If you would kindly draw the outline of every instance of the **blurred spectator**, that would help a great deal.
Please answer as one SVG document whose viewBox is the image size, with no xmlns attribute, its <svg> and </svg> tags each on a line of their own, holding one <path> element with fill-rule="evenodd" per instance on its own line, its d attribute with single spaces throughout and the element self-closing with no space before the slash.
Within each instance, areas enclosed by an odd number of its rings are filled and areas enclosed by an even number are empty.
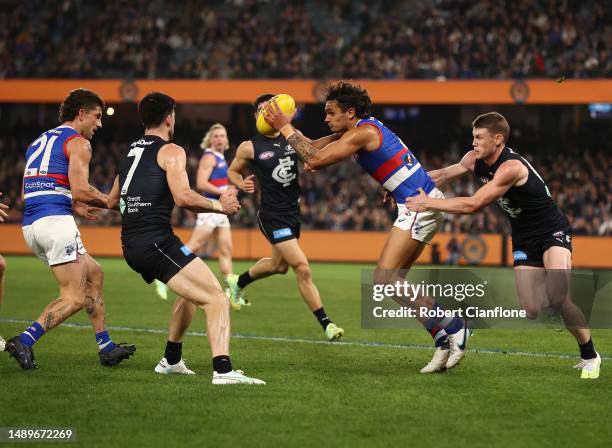
<svg viewBox="0 0 612 448">
<path fill-rule="evenodd" d="M 552 0 L 475 0 L 426 0 L 418 1 L 388 0 L 377 2 L 338 0 L 189 0 L 182 2 L 171 0 L 148 0 L 89 2 L 78 0 L 3 0 L 0 4 L 0 78 L 339 78 L 401 79 L 492 78 L 542 77 L 591 78 L 612 76 L 609 2 L 602 0 L 566 1 Z"/>
</svg>

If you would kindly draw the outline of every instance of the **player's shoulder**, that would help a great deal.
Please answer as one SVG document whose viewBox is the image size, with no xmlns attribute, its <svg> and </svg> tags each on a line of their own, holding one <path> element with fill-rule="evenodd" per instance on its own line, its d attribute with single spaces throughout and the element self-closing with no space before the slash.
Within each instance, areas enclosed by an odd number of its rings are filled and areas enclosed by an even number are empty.
<svg viewBox="0 0 612 448">
<path fill-rule="evenodd" d="M 246 140 L 242 142 L 241 142 L 238 147 L 236 153 L 237 156 L 242 158 L 249 159 L 254 159 L 254 156 L 255 148 L 252 140 Z"/>
</svg>

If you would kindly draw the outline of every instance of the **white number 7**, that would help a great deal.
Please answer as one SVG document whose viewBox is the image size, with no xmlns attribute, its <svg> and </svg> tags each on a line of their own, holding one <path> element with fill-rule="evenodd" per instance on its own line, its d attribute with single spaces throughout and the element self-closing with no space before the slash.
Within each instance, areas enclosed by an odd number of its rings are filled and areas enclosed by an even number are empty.
<svg viewBox="0 0 612 448">
<path fill-rule="evenodd" d="M 121 195 L 127 194 L 128 188 L 131 182 L 134 173 L 139 162 L 141 158 L 145 148 L 141 147 L 133 147 L 130 151 L 126 157 L 135 157 L 135 158 L 128 172 L 123 186 L 121 190 Z"/>
</svg>

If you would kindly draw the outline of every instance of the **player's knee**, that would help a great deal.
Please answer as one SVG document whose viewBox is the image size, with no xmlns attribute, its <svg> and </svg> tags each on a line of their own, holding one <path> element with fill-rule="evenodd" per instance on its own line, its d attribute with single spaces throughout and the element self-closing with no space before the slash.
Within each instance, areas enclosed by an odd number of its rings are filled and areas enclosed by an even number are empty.
<svg viewBox="0 0 612 448">
<path fill-rule="evenodd" d="M 212 295 L 210 299 L 210 303 L 217 306 L 229 306 L 229 300 L 225 293 L 223 291 L 219 290 L 220 291 L 217 291 L 213 294 Z"/>
<path fill-rule="evenodd" d="M 6 261 L 0 254 L 0 276 L 3 275 L 6 269 Z"/>
<path fill-rule="evenodd" d="M 91 276 L 88 280 L 96 287 L 99 289 L 102 289 L 104 281 L 104 273 L 99 265 L 97 268 L 93 271 Z"/>
<path fill-rule="evenodd" d="M 284 275 L 285 274 L 288 272 L 289 266 L 283 259 L 275 264 L 274 269 L 276 273 Z"/>
<path fill-rule="evenodd" d="M 297 265 L 293 267 L 295 273 L 299 280 L 304 281 L 309 281 L 312 277 L 311 270 L 309 264 L 305 262 L 302 262 L 297 264 Z"/>
</svg>

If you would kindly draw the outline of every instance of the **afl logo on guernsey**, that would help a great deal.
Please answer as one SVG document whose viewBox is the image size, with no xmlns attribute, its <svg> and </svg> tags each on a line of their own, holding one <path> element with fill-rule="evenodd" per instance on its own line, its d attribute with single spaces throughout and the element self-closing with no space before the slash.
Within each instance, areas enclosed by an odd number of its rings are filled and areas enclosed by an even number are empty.
<svg viewBox="0 0 612 448">
<path fill-rule="evenodd" d="M 269 159 L 274 156 L 274 152 L 272 151 L 266 151 L 259 155 L 259 159 L 261 160 L 265 160 Z"/>
</svg>

